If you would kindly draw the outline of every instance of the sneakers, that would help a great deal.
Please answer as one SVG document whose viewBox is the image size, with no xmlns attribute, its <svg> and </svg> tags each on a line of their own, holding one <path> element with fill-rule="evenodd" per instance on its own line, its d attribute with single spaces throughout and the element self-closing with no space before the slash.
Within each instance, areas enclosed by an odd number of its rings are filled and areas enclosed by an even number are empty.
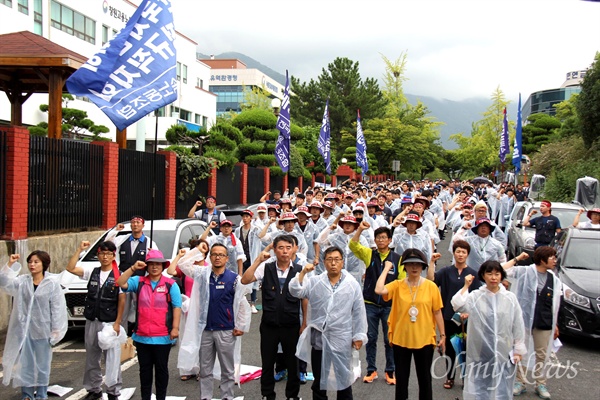
<svg viewBox="0 0 600 400">
<path fill-rule="evenodd" d="M 306 384 L 307 382 L 307 374 L 302 372 L 299 373 L 300 384 Z"/>
<path fill-rule="evenodd" d="M 363 383 L 371 383 L 378 378 L 378 376 L 377 371 L 370 371 L 372 372 L 368 372 L 366 376 L 363 379 Z"/>
<path fill-rule="evenodd" d="M 541 384 L 539 385 L 537 385 L 535 389 L 535 393 L 542 399 L 551 399 L 551 396 L 548 391 L 545 385 Z"/>
<path fill-rule="evenodd" d="M 258 312 L 258 311 L 253 303 L 251 306 L 251 310 L 252 314 L 257 314 Z"/>
<path fill-rule="evenodd" d="M 87 393 L 87 395 L 82 399 L 85 400 L 97 400 L 102 399 L 102 392 L 91 392 L 91 391 Z"/>
<path fill-rule="evenodd" d="M 275 381 L 278 382 L 287 379 L 288 376 L 287 369 L 285 369 L 275 374 Z"/>
<path fill-rule="evenodd" d="M 395 380 L 394 372 L 390 372 L 386 371 L 385 374 L 385 380 L 388 385 L 395 385 L 396 383 L 396 378 Z"/>
<path fill-rule="evenodd" d="M 526 391 L 526 387 L 520 382 L 515 382 L 513 389 L 513 396 L 519 396 L 525 393 Z"/>
</svg>

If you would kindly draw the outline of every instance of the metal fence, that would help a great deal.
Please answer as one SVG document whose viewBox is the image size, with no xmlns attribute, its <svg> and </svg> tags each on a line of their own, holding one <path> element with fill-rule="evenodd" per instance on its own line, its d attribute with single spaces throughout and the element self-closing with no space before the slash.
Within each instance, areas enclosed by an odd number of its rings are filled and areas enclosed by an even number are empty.
<svg viewBox="0 0 600 400">
<path fill-rule="evenodd" d="M 232 169 L 224 167 L 217 171 L 217 196 L 218 204 L 237 205 L 241 203 L 241 166 L 236 166 Z"/>
<path fill-rule="evenodd" d="M 149 153 L 126 149 L 119 149 L 119 171 L 117 217 L 119 222 L 128 220 L 134 215 L 139 215 L 148 220 L 165 218 L 165 172 L 166 164 L 165 155 Z M 151 205 L 154 191 L 154 206 Z"/>
<path fill-rule="evenodd" d="M 264 170 L 260 168 L 248 167 L 247 188 L 247 203 L 252 204 L 257 203 L 264 194 Z"/>
<path fill-rule="evenodd" d="M 283 183 L 284 177 L 282 176 L 275 176 L 271 175 L 270 180 L 270 191 L 273 192 L 278 189 L 283 195 L 285 188 L 283 188 Z"/>
<path fill-rule="evenodd" d="M 101 227 L 102 217 L 102 207 L 103 147 L 81 142 L 32 136 L 30 142 L 29 171 L 29 196 L 28 233 L 41 233 L 96 228 Z"/>
<path fill-rule="evenodd" d="M 6 131 L 0 130 L 0 236 L 5 235 L 6 233 L 6 225 L 7 219 L 6 204 L 7 184 L 6 180 L 7 172 L 7 154 L 8 150 L 7 143 L 7 135 Z"/>
</svg>

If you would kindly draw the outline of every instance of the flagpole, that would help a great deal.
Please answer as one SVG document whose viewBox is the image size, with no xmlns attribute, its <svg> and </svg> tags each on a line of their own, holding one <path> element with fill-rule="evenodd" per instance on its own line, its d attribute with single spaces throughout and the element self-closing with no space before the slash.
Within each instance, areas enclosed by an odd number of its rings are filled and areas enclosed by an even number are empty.
<svg viewBox="0 0 600 400">
<path fill-rule="evenodd" d="M 150 236 L 150 246 L 152 245 L 153 235 L 153 225 L 155 217 L 155 208 L 156 186 L 156 182 L 157 170 L 156 172 L 157 164 L 157 152 L 158 130 L 158 110 L 155 110 L 154 115 L 155 113 L 155 132 L 154 145 L 153 168 L 152 195 L 151 206 L 151 213 Z"/>
</svg>

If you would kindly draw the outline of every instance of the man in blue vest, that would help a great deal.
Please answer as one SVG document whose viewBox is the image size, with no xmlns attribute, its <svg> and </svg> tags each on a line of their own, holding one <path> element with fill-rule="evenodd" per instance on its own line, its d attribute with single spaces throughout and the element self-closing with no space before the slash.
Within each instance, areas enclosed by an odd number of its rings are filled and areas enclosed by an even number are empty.
<svg viewBox="0 0 600 400">
<path fill-rule="evenodd" d="M 206 197 L 206 208 L 196 211 L 198 207 L 202 207 L 203 202 L 199 200 L 194 204 L 188 213 L 188 218 L 194 218 L 194 217 L 203 221 L 208 225 L 214 220 L 217 224 L 216 228 L 212 228 L 215 235 L 219 235 L 219 227 L 221 222 L 227 218 L 223 212 L 216 209 L 216 197 L 210 195 Z"/>
<path fill-rule="evenodd" d="M 388 339 L 388 327 L 387 323 L 391 307 L 391 301 L 383 301 L 383 297 L 374 293 L 375 285 L 383 270 L 384 261 L 392 261 L 393 267 L 386 278 L 386 284 L 397 279 L 402 279 L 407 275 L 399 264 L 400 256 L 389 248 L 392 238 L 391 230 L 387 227 L 376 228 L 374 234 L 376 249 L 374 250 L 361 244 L 360 239 L 363 232 L 371 227 L 367 222 L 362 221 L 348 245 L 356 257 L 364 262 L 366 267 L 363 292 L 368 324 L 368 341 L 366 346 L 367 374 L 363 379 L 363 383 L 372 383 L 378 376 L 376 363 L 377 345 L 380 324 L 381 323 L 386 357 L 385 376 L 386 383 L 390 385 L 396 385 L 394 355 Z"/>
<path fill-rule="evenodd" d="M 86 298 L 84 314 L 86 321 L 84 339 L 85 337 L 86 362 L 83 380 L 84 387 L 88 392 L 84 399 L 89 400 L 102 399 L 102 381 L 101 360 L 103 352 L 98 343 L 98 332 L 102 331 L 104 323 L 112 323 L 115 332 L 119 333 L 121 328 L 120 324 L 123 314 L 126 296 L 115 283 L 120 274 L 115 260 L 116 248 L 114 243 L 107 241 L 101 243 L 98 248 L 98 259 L 100 263 L 99 267 L 77 265 L 81 253 L 90 247 L 90 242 L 83 241 L 67 263 L 66 270 L 84 280 L 88 281 L 88 292 Z M 122 384 L 120 367 L 119 369 L 117 383 L 107 388 L 108 400 L 115 400 L 119 397 Z"/>
</svg>

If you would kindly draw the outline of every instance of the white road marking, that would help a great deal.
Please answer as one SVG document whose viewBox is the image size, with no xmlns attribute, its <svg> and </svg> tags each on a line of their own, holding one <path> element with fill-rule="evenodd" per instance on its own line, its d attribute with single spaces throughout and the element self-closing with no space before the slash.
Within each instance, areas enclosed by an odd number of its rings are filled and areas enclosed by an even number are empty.
<svg viewBox="0 0 600 400">
<path fill-rule="evenodd" d="M 139 362 L 137 356 L 136 356 L 121 365 L 121 370 L 122 372 L 128 369 Z M 79 400 L 87 395 L 87 391 L 86 389 L 82 389 L 79 391 L 64 400 Z M 105 379 L 105 376 L 103 376 L 103 383 Z"/>
</svg>

